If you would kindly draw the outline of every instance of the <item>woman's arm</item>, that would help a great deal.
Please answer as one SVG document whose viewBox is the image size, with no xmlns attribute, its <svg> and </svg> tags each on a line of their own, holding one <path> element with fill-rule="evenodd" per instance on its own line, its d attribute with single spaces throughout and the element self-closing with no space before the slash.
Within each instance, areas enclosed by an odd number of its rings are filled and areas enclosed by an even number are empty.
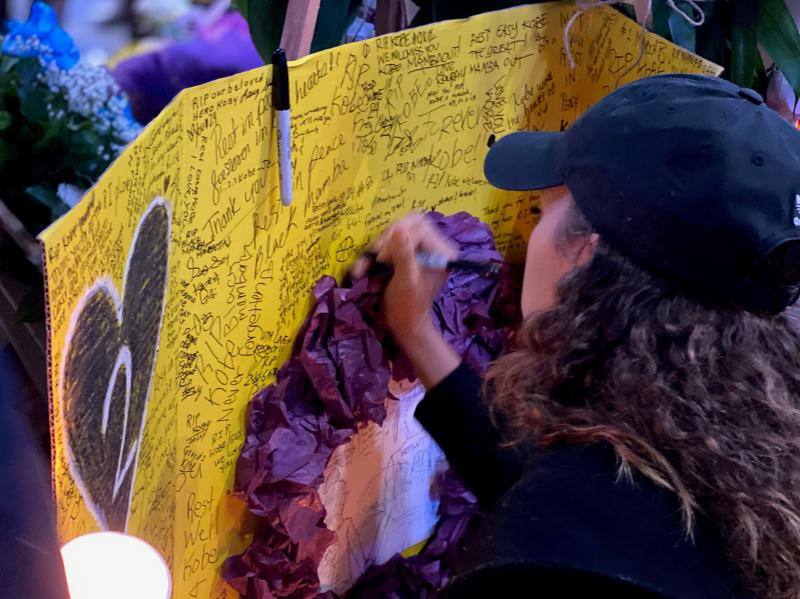
<svg viewBox="0 0 800 599">
<path fill-rule="evenodd" d="M 457 368 L 462 360 L 459 356 L 432 323 L 417 334 L 399 337 L 394 336 L 398 344 L 414 367 L 416 373 L 426 390 L 434 388 Z"/>
<path fill-rule="evenodd" d="M 438 331 L 432 326 L 416 338 L 404 338 L 402 348 L 414 366 L 421 381 L 429 392 L 417 408 L 416 417 L 445 453 L 449 463 L 469 489 L 476 495 L 482 508 L 488 508 L 520 478 L 522 458 L 515 449 L 501 449 L 501 436 L 491 421 L 482 397 L 482 381 L 461 359 Z"/>
<path fill-rule="evenodd" d="M 481 399 L 481 380 L 462 363 L 461 359 L 436 328 L 431 317 L 431 306 L 447 277 L 446 270 L 421 267 L 416 260 L 416 252 L 420 250 L 455 258 L 458 252 L 450 242 L 444 239 L 423 214 L 413 214 L 390 226 L 373 246 L 380 262 L 394 265 L 394 274 L 384 294 L 384 310 L 387 323 L 395 340 L 410 360 L 428 393 L 417 409 L 417 417 L 444 451 L 451 465 L 484 507 L 489 506 L 519 478 L 520 461 L 515 451 L 499 449 L 500 436 L 494 427 Z"/>
<path fill-rule="evenodd" d="M 443 450 L 450 464 L 470 491 L 475 494 L 482 508 L 486 509 L 495 503 L 520 477 L 524 458 L 515 448 L 501 448 L 501 435 L 492 423 L 482 398 L 482 383 L 480 378 L 463 362 L 429 391 L 416 410 L 416 417 Z"/>
</svg>

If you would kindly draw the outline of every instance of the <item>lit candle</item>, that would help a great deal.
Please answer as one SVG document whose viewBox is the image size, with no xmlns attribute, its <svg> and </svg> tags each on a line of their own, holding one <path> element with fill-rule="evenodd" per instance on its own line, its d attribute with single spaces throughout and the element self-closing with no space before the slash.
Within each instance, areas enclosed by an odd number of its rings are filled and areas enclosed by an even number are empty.
<svg viewBox="0 0 800 599">
<path fill-rule="evenodd" d="M 113 532 L 99 532 L 79 537 L 66 544 L 61 550 L 71 599 L 166 599 L 170 597 L 171 583 L 168 567 L 159 553 L 147 543 L 135 537 Z"/>
</svg>

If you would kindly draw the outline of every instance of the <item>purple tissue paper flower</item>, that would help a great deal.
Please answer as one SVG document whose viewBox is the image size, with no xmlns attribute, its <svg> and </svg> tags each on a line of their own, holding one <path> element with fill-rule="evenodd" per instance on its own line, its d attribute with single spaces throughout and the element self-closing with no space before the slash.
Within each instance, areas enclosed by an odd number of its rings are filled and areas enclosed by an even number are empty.
<svg viewBox="0 0 800 599">
<path fill-rule="evenodd" d="M 326 550 L 335 540 L 335 534 L 324 526 L 325 510 L 318 492 L 329 459 L 336 448 L 347 442 L 361 424 L 383 422 L 390 381 L 417 378 L 388 335 L 380 311 L 381 295 L 392 273 L 378 265 L 366 276 L 340 288 L 331 277 L 322 277 L 315 287 L 316 306 L 301 332 L 293 354 L 277 373 L 275 383 L 257 393 L 248 408 L 245 442 L 237 463 L 235 491 L 259 522 L 252 544 L 241 554 L 227 559 L 222 575 L 234 589 L 248 599 L 303 599 L 311 597 L 336 598 L 334 592 L 321 593 L 317 569 Z M 398 554 L 383 565 L 372 566 L 348 592 L 346 597 L 432 597 L 448 581 L 450 569 L 458 553 L 458 542 L 477 510 L 475 501 L 451 472 L 436 480 L 441 499 L 437 529 L 420 554 L 406 559 Z M 453 271 L 433 304 L 434 321 L 446 338 L 471 366 L 481 373 L 501 351 L 515 314 L 508 307 L 512 288 L 505 268 L 499 281 L 483 278 L 475 272 Z M 447 217 L 432 212 L 429 217 L 444 236 L 456 242 L 463 258 L 475 260 L 500 260 L 489 227 L 465 212 Z"/>
</svg>

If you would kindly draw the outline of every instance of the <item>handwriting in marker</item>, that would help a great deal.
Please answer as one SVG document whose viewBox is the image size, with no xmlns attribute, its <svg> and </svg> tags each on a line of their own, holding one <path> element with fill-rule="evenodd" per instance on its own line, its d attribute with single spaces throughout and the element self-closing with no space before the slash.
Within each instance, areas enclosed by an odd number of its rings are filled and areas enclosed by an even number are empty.
<svg viewBox="0 0 800 599">
<path fill-rule="evenodd" d="M 716 73 L 712 64 L 648 34 L 642 46 L 641 29 L 618 13 L 601 8 L 576 18 L 568 37 L 575 69 L 571 69 L 562 38 L 574 9 L 565 3 L 524 6 L 454 22 L 440 23 L 327 50 L 291 65 L 293 204 L 281 207 L 270 68 L 258 69 L 184 91 L 125 151 L 82 202 L 42 236 L 45 246 L 54 415 L 55 479 L 60 537 L 68 539 L 104 525 L 127 529 L 155 545 L 172 567 L 175 597 L 236 599 L 237 594 L 217 577 L 225 558 L 245 545 L 241 516 L 246 507 L 228 495 L 245 433 L 241 426 L 250 398 L 274 379 L 313 303 L 312 286 L 324 274 L 340 278 L 373 238 L 399 216 L 413 210 L 469 211 L 492 225 L 497 247 L 513 260 L 524 256 L 527 237 L 536 220 L 536 196 L 494 191 L 483 178 L 482 163 L 491 141 L 517 130 L 563 130 L 580 117 L 581 111 L 626 81 L 663 71 Z M 331 514 L 382 509 L 406 524 L 399 505 L 360 497 L 407 497 L 413 475 L 429 471 L 432 452 L 413 448 L 409 428 L 399 425 L 388 431 L 370 432 L 342 455 Z M 165 251 L 164 260 L 145 260 L 135 231 L 157 231 L 157 210 L 149 206 L 158 195 L 171 207 L 170 228 L 149 251 Z M 372 472 L 375 484 L 362 495 L 349 475 L 353 463 L 381 464 L 387 447 L 403 448 L 396 475 L 381 467 Z M 325 560 L 329 573 L 342 572 L 350 554 L 358 564 L 375 558 L 368 543 L 353 542 Z M 156 280 L 164 281 L 162 319 L 150 289 Z M 341 525 L 340 537 L 354 539 L 375 533 Z"/>
</svg>

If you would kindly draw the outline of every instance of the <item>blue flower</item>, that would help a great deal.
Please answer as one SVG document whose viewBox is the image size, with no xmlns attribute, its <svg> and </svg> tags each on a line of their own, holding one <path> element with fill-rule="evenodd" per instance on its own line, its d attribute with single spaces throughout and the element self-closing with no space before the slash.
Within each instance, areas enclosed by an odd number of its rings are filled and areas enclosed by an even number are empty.
<svg viewBox="0 0 800 599">
<path fill-rule="evenodd" d="M 133 123 L 138 124 L 133 114 L 132 107 L 125 96 L 125 98 L 123 98 L 125 106 L 124 110 L 124 114 L 127 119 Z"/>
<path fill-rule="evenodd" d="M 40 57 L 45 60 L 54 60 L 59 68 L 65 70 L 71 69 L 77 62 L 79 58 L 79 53 L 71 37 L 64 30 L 59 27 L 55 11 L 48 5 L 37 0 L 32 4 L 30 15 L 26 22 L 8 21 L 8 33 L 2 47 L 2 52 L 8 55 L 20 57 Z"/>
</svg>

